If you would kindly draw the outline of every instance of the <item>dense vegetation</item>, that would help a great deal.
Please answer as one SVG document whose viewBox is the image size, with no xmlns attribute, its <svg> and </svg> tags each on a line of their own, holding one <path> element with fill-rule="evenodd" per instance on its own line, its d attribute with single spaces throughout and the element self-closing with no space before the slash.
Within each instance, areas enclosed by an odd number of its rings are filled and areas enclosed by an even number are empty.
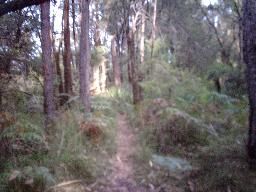
<svg viewBox="0 0 256 192">
<path fill-rule="evenodd" d="M 197 0 L 156 0 L 152 1 L 140 0 L 79 0 L 44 1 L 0 0 L 0 171 L 0 191 L 6 192 L 51 191 L 123 191 L 119 188 L 115 189 L 109 183 L 116 168 L 113 163 L 132 161 L 133 174 L 123 177 L 118 175 L 123 181 L 118 181 L 125 191 L 135 191 L 250 192 L 255 190 L 256 184 L 255 161 L 256 157 L 254 112 L 256 108 L 254 100 L 255 62 L 256 20 L 256 3 L 252 0 L 218 0 L 212 4 Z M 120 126 L 124 126 L 131 131 L 123 133 L 135 138 L 129 149 L 131 153 L 129 159 L 122 160 L 118 155 L 125 152 L 120 149 Z"/>
</svg>

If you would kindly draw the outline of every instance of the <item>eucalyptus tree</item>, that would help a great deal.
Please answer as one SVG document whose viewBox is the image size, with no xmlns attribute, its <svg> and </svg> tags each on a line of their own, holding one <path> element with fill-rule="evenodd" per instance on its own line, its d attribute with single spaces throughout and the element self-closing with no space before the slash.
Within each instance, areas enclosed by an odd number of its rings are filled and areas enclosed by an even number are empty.
<svg viewBox="0 0 256 192">
<path fill-rule="evenodd" d="M 112 61 L 114 71 L 113 72 L 114 77 L 117 81 L 127 75 L 123 75 L 123 71 L 126 71 L 128 75 L 127 74 L 129 82 L 131 81 L 131 76 L 129 63 L 127 66 L 127 70 L 123 69 L 122 71 L 122 63 L 121 59 L 126 58 L 126 43 L 127 45 L 126 36 L 126 32 L 129 19 L 129 1 L 126 0 L 122 1 L 112 0 L 114 1 L 109 1 L 109 2 L 106 6 L 106 10 L 105 12 L 107 13 L 106 17 L 108 21 L 107 29 L 108 33 L 112 35 Z M 113 51 L 116 51 L 116 53 L 114 52 Z M 120 78 L 119 76 L 120 73 Z"/>
<path fill-rule="evenodd" d="M 41 21 L 42 35 L 41 33 L 42 38 L 41 42 L 42 46 L 42 57 L 44 76 L 44 109 L 46 116 L 46 127 L 50 124 L 53 119 L 54 115 L 54 106 L 55 106 L 54 102 L 54 98 L 53 73 L 52 52 L 52 46 L 51 37 L 50 30 L 51 32 L 50 19 L 50 1 L 45 1 L 45 2 L 41 4 Z"/>
<path fill-rule="evenodd" d="M 144 34 L 145 30 L 145 1 L 138 0 L 132 1 L 125 0 L 123 1 L 113 1 L 110 5 L 113 11 L 110 13 L 109 18 L 108 31 L 113 35 L 112 44 L 112 56 L 114 66 L 114 79 L 119 79 L 119 66 L 115 66 L 120 64 L 120 60 L 118 63 L 117 58 L 122 58 L 126 56 L 127 60 L 126 64 L 127 68 L 126 73 L 127 71 L 128 80 L 131 85 L 133 94 L 133 101 L 136 105 L 138 103 L 142 100 L 142 87 L 140 86 L 140 82 L 143 76 L 139 68 L 139 63 L 144 62 L 144 43 L 145 38 Z M 140 53 L 140 60 L 137 59 L 137 50 L 143 53 Z M 139 29 L 140 24 L 144 28 L 140 30 Z M 117 49 L 117 54 L 115 52 Z M 140 40 L 137 38 L 140 37 Z M 116 50 L 113 48 L 116 47 Z M 116 55 L 119 57 L 114 56 Z M 144 17 L 141 16 L 144 15 Z"/>
<path fill-rule="evenodd" d="M 121 84 L 121 71 L 119 62 L 118 58 L 117 51 L 116 36 L 114 35 L 111 40 L 111 56 L 112 60 L 113 72 L 114 83 L 116 86 L 120 86 Z"/>
<path fill-rule="evenodd" d="M 223 0 L 218 1 L 218 4 L 210 5 L 207 7 L 202 6 L 198 0 L 195 0 L 201 11 L 203 15 L 209 26 L 210 31 L 213 33 L 219 46 L 220 59 L 223 64 L 231 65 L 235 62 L 240 64 L 240 60 L 236 57 L 240 55 L 239 42 L 240 19 L 241 19 L 240 13 L 241 11 L 238 2 L 235 0 L 227 0 L 223 1 Z M 232 53 L 236 53 L 233 56 Z"/>
<path fill-rule="evenodd" d="M 243 51 L 244 61 L 247 66 L 246 74 L 247 78 L 248 89 L 249 101 L 249 130 L 247 148 L 248 156 L 250 159 L 250 164 L 256 169 L 256 1 L 252 0 L 243 0 Z"/>
<path fill-rule="evenodd" d="M 64 81 L 65 93 L 71 95 L 73 91 L 72 86 L 72 76 L 71 59 L 72 55 L 71 54 L 70 33 L 70 24 L 69 20 L 70 16 L 69 12 L 70 12 L 69 6 L 70 8 L 69 1 L 70 0 L 64 0 L 63 18 L 64 24 L 64 53 L 63 57 L 64 71 Z"/>
<path fill-rule="evenodd" d="M 91 108 L 90 93 L 90 55 L 91 51 L 90 50 L 89 29 L 89 24 L 90 12 L 89 10 L 90 0 L 82 0 L 81 3 L 81 23 L 80 44 L 80 60 L 79 65 L 80 85 L 80 98 L 84 106 L 84 108 L 86 112 L 90 112 Z"/>
</svg>

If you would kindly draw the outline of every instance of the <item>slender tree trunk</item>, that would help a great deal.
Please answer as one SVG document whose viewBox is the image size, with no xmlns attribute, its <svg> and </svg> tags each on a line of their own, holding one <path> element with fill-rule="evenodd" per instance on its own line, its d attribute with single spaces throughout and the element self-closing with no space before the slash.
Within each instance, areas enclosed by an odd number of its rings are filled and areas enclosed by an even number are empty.
<svg viewBox="0 0 256 192">
<path fill-rule="evenodd" d="M 116 40 L 115 36 L 114 36 L 111 41 L 111 50 L 112 62 L 113 68 L 114 82 L 116 86 L 120 86 L 121 84 L 121 73 L 120 66 L 118 60 L 117 51 Z"/>
<path fill-rule="evenodd" d="M 52 52 L 52 46 L 51 37 L 50 30 L 51 32 L 50 19 L 50 1 L 47 1 L 42 4 L 41 5 L 41 19 L 42 39 L 41 45 L 42 47 L 42 58 L 44 74 L 44 111 L 46 115 L 46 126 L 48 126 L 51 122 L 53 120 L 55 107 L 54 106 L 54 96 L 53 75 L 53 67 L 51 58 Z"/>
<path fill-rule="evenodd" d="M 72 20 L 73 28 L 73 38 L 75 53 L 73 56 L 73 65 L 77 67 L 78 66 L 77 63 L 77 58 L 76 60 L 77 56 L 77 44 L 76 29 L 75 23 L 76 17 L 75 4 L 75 0 L 72 0 L 72 18 L 73 22 Z"/>
<path fill-rule="evenodd" d="M 153 58 L 154 50 L 154 43 L 156 36 L 156 25 L 157 9 L 157 0 L 154 0 L 154 7 L 153 12 L 152 25 L 153 23 L 152 27 L 151 42 L 151 58 Z M 154 66 L 151 66 L 151 71 L 153 67 Z"/>
<path fill-rule="evenodd" d="M 140 63 L 142 64 L 144 63 L 145 51 L 145 15 L 146 14 L 142 13 L 141 20 L 141 27 L 140 42 Z"/>
<path fill-rule="evenodd" d="M 101 61 L 100 62 L 93 66 L 92 77 L 95 90 L 96 93 L 101 93 L 104 89 L 105 91 L 106 84 L 104 80 L 105 74 L 104 74 L 102 69 L 106 68 L 105 67 L 105 62 Z M 95 4 L 95 10 L 93 16 L 94 18 L 95 16 L 95 27 L 94 36 L 93 36 L 95 48 L 98 49 L 99 46 L 101 46 L 101 41 L 100 36 L 101 38 L 100 30 L 99 21 L 100 23 L 99 13 L 99 9 L 100 3 L 99 5 L 99 0 L 95 0 L 94 6 Z"/>
<path fill-rule="evenodd" d="M 3 106 L 2 108 L 3 102 L 3 98 L 2 89 L 0 87 L 0 110 L 3 110 Z"/>
<path fill-rule="evenodd" d="M 239 67 L 240 71 L 242 71 L 243 61 L 244 61 L 243 56 L 243 29 L 242 22 L 242 18 L 240 18 L 239 21 L 239 34 L 238 32 L 239 40 L 239 55 L 240 63 L 238 67 Z"/>
<path fill-rule="evenodd" d="M 61 95 L 60 98 L 60 105 L 63 105 L 65 103 L 65 99 L 62 94 L 64 93 L 64 85 L 62 72 L 60 62 L 60 55 L 64 55 L 63 50 L 63 45 L 64 29 L 64 14 L 62 17 L 61 29 L 62 29 L 61 33 L 61 37 L 60 37 L 58 49 L 55 56 L 56 66 L 56 71 L 58 83 L 59 94 Z"/>
<path fill-rule="evenodd" d="M 64 92 L 64 88 L 63 84 L 62 75 L 60 64 L 60 55 L 62 44 L 62 39 L 60 39 L 58 50 L 58 52 L 57 50 L 55 54 L 56 70 L 58 84 L 58 88 L 59 94 L 65 93 Z M 63 105 L 64 103 L 63 99 L 62 98 L 61 96 L 60 99 L 61 97 L 60 102 L 60 104 Z"/>
<path fill-rule="evenodd" d="M 96 47 L 101 45 L 100 33 L 99 22 L 99 2 L 97 1 L 95 1 L 95 15 L 96 25 L 95 29 L 94 38 L 95 45 Z"/>
<path fill-rule="evenodd" d="M 80 47 L 80 66 L 79 70 L 80 76 L 80 97 L 83 104 L 86 112 L 90 112 L 91 108 L 90 97 L 90 56 L 89 35 L 89 19 L 90 15 L 89 12 L 89 8 L 90 0 L 83 0 L 81 3 L 81 26 Z"/>
<path fill-rule="evenodd" d="M 64 9 L 63 13 L 64 19 L 64 53 L 63 57 L 64 71 L 64 83 L 65 93 L 70 94 L 68 95 L 72 94 L 72 78 L 71 59 L 71 51 L 70 38 L 70 34 L 69 15 L 69 0 L 65 0 L 64 3 Z"/>
<path fill-rule="evenodd" d="M 127 46 L 129 59 L 127 65 L 128 81 L 130 83 L 132 83 L 132 71 L 130 55 L 131 55 L 130 51 L 132 47 L 131 46 L 130 39 L 129 35 L 130 37 L 129 30 L 130 32 L 130 28 L 129 24 L 127 24 L 126 35 L 125 39 L 127 42 Z M 123 43 L 120 45 L 121 47 L 122 50 L 124 46 L 124 43 Z"/>
<path fill-rule="evenodd" d="M 54 92 L 55 96 L 59 94 L 63 93 L 63 84 L 61 72 L 60 65 L 60 48 L 62 43 L 63 29 L 61 33 L 61 38 L 60 38 L 58 50 L 56 48 L 56 42 L 55 38 L 54 33 L 55 16 L 53 16 L 52 25 L 52 37 L 53 57 L 55 58 L 53 58 L 55 65 L 53 75 L 54 73 L 54 79 L 58 80 L 56 84 L 54 84 Z M 59 104 L 62 105 L 63 103 L 63 101 L 61 97 L 60 98 L 59 96 L 60 100 Z M 58 107 L 58 103 L 56 106 Z"/>
<path fill-rule="evenodd" d="M 129 35 L 128 36 L 127 42 L 128 46 L 129 57 L 131 70 L 131 76 L 132 74 L 131 80 L 132 86 L 133 98 L 133 102 L 134 104 L 138 104 L 143 98 L 142 97 L 142 89 L 139 84 L 138 69 L 137 64 L 136 66 L 136 61 L 135 44 L 135 36 L 133 31 L 130 31 Z"/>
<path fill-rule="evenodd" d="M 244 10 L 243 15 L 243 47 L 244 61 L 247 65 L 247 69 L 246 74 L 248 86 L 249 106 L 249 128 L 247 148 L 249 158 L 251 167 L 255 169 L 256 167 L 256 0 L 243 0 L 243 7 Z"/>
</svg>

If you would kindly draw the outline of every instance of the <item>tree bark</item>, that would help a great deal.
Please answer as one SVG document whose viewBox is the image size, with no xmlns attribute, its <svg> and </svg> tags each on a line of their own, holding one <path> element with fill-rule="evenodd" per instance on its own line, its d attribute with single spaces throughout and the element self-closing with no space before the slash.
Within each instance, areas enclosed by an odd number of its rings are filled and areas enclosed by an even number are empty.
<svg viewBox="0 0 256 192">
<path fill-rule="evenodd" d="M 0 16 L 2 16 L 10 12 L 11 12 L 23 9 L 23 8 L 34 5 L 38 5 L 43 3 L 47 1 L 50 1 L 48 0 L 15 0 L 5 3 L 0 4 Z"/>
<path fill-rule="evenodd" d="M 156 25 L 157 9 L 157 0 L 154 0 L 154 6 L 153 13 L 152 24 L 152 28 L 151 41 L 152 45 L 151 43 L 151 58 L 153 57 L 154 51 L 154 43 L 156 36 Z M 153 67 L 154 66 L 151 66 L 151 71 Z"/>
<path fill-rule="evenodd" d="M 140 63 L 142 64 L 144 63 L 145 51 L 145 15 L 146 14 L 142 13 L 141 20 L 141 27 L 140 42 Z"/>
<path fill-rule="evenodd" d="M 255 170 L 256 166 L 256 0 L 243 0 L 243 7 L 244 10 L 243 15 L 243 47 L 244 61 L 247 66 L 246 74 L 248 86 L 249 106 L 249 128 L 247 148 L 248 155 L 250 162 L 250 164 Z"/>
<path fill-rule="evenodd" d="M 90 112 L 91 108 L 90 97 L 90 56 L 89 35 L 89 8 L 90 0 L 83 0 L 81 3 L 81 25 L 80 46 L 80 64 L 79 68 L 80 80 L 80 98 L 84 106 L 85 110 L 85 112 Z"/>
<path fill-rule="evenodd" d="M 95 1 L 95 16 L 96 24 L 95 28 L 94 39 L 95 45 L 96 47 L 101 45 L 100 33 L 99 22 L 99 12 L 98 14 L 99 10 L 99 2 L 97 1 Z"/>
<path fill-rule="evenodd" d="M 77 41 L 76 30 L 75 23 L 76 25 L 75 21 L 76 23 L 75 19 L 76 19 L 75 13 L 76 15 L 75 6 L 75 0 L 72 0 L 72 18 L 73 22 L 72 20 L 73 28 L 73 38 L 75 53 L 73 56 L 73 65 L 77 67 L 78 67 L 77 62 Z"/>
<path fill-rule="evenodd" d="M 53 119 L 54 115 L 55 106 L 54 105 L 54 96 L 53 75 L 53 67 L 51 58 L 52 52 L 52 46 L 50 30 L 51 30 L 50 21 L 50 1 L 47 1 L 42 4 L 41 5 L 41 20 L 42 40 L 41 44 L 42 48 L 42 56 L 44 75 L 44 111 L 46 115 L 46 120 L 45 122 L 47 127 L 50 124 Z"/>
<path fill-rule="evenodd" d="M 69 0 L 65 0 L 64 3 L 64 9 L 63 13 L 64 19 L 64 54 L 63 58 L 64 70 L 64 81 L 65 93 L 69 94 L 70 96 L 72 93 L 72 78 L 71 59 L 71 52 L 70 39 L 70 35 L 69 16 Z"/>
<path fill-rule="evenodd" d="M 142 99 L 143 99 L 142 94 L 142 89 L 140 85 L 139 86 L 139 81 L 138 68 L 136 64 L 135 44 L 135 36 L 133 31 L 130 31 L 129 35 L 128 36 L 127 42 L 129 55 L 129 60 L 131 69 L 131 76 L 132 74 L 131 80 L 133 96 L 133 103 L 135 104 L 139 104 Z"/>
<path fill-rule="evenodd" d="M 58 51 L 55 52 L 55 56 L 56 68 L 56 72 L 58 84 L 58 88 L 59 94 L 60 94 L 64 93 L 64 89 L 62 77 L 62 74 L 60 66 L 60 55 L 62 44 L 62 39 L 60 39 L 58 50 Z M 64 101 L 61 95 L 60 100 L 60 105 L 63 105 L 64 103 Z"/>
<path fill-rule="evenodd" d="M 54 34 L 55 28 L 55 16 L 53 16 L 52 21 L 52 44 L 53 50 L 52 48 L 54 60 L 55 65 L 53 75 L 54 75 L 54 79 L 57 80 L 57 83 L 54 83 L 54 93 L 55 97 L 57 95 L 60 99 L 59 105 L 63 105 L 63 100 L 59 95 L 63 93 L 63 84 L 61 72 L 60 65 L 60 48 L 62 44 L 62 41 L 63 31 L 62 29 L 61 36 L 59 43 L 58 50 L 56 48 L 56 38 Z M 56 106 L 58 109 L 58 104 Z"/>
<path fill-rule="evenodd" d="M 111 41 L 111 50 L 112 62 L 113 70 L 114 80 L 115 86 L 120 86 L 121 84 L 121 71 L 120 66 L 118 61 L 117 52 L 116 40 L 115 36 L 114 36 Z"/>
</svg>

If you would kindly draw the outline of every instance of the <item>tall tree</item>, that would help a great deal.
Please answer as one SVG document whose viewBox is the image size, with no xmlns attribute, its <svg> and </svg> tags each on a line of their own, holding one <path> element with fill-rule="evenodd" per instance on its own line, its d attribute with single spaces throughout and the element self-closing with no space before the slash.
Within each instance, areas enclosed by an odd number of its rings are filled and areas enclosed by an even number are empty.
<svg viewBox="0 0 256 192">
<path fill-rule="evenodd" d="M 81 2 L 81 24 L 80 45 L 80 63 L 79 67 L 80 83 L 80 98 L 84 106 L 86 112 L 90 112 L 91 108 L 90 97 L 90 55 L 89 34 L 89 19 L 90 15 L 89 10 L 90 0 L 84 0 L 82 1 Z"/>
<path fill-rule="evenodd" d="M 140 39 L 140 63 L 142 64 L 144 63 L 145 51 L 145 29 L 146 19 L 144 8 L 141 14 L 141 24 Z M 144 3 L 142 6 L 144 7 Z"/>
<path fill-rule="evenodd" d="M 250 163 L 255 169 L 256 165 L 256 0 L 244 0 L 243 3 L 243 39 L 243 46 L 244 62 L 246 63 L 247 67 L 246 73 L 248 86 L 249 106 L 249 131 L 247 147 L 248 153 L 248 157 L 251 159 Z"/>
<path fill-rule="evenodd" d="M 121 84 L 121 72 L 120 65 L 118 59 L 117 53 L 116 38 L 114 35 L 111 41 L 111 54 L 112 60 L 113 70 L 114 82 L 116 86 L 120 86 Z"/>
<path fill-rule="evenodd" d="M 76 11 L 75 0 L 72 0 L 72 23 L 73 27 L 72 25 L 73 31 L 72 30 L 73 36 L 73 38 L 75 53 L 73 57 L 73 65 L 78 66 L 77 63 L 77 42 L 76 27 Z"/>
<path fill-rule="evenodd" d="M 46 116 L 46 127 L 52 121 L 54 114 L 54 108 L 55 110 L 54 101 L 54 96 L 53 75 L 53 67 L 51 58 L 52 52 L 52 48 L 51 35 L 50 30 L 51 32 L 50 19 L 50 0 L 41 4 L 41 20 L 42 40 L 41 44 L 42 48 L 42 59 L 43 63 L 44 79 L 44 109 Z"/>
<path fill-rule="evenodd" d="M 152 29 L 151 40 L 151 58 L 153 57 L 154 49 L 154 41 L 156 37 L 156 26 L 157 10 L 157 2 L 159 1 L 155 0 L 154 0 L 153 9 L 152 25 Z M 152 67 L 151 65 L 151 69 L 152 71 Z"/>
<path fill-rule="evenodd" d="M 63 20 L 64 18 L 64 54 L 63 58 L 64 70 L 64 81 L 65 93 L 70 94 L 72 94 L 72 78 L 71 59 L 71 51 L 70 38 L 70 34 L 69 15 L 69 0 L 65 0 L 64 3 Z"/>
<path fill-rule="evenodd" d="M 133 96 L 133 103 L 136 104 L 137 104 L 143 99 L 142 94 L 142 88 L 139 84 L 139 83 L 142 79 L 141 75 L 139 73 L 138 65 L 136 61 L 136 49 L 135 44 L 136 26 L 137 20 L 140 13 L 138 10 L 132 9 L 132 7 L 136 7 L 136 2 L 133 4 L 131 4 L 131 11 L 130 20 L 131 20 L 130 24 L 131 26 L 128 25 L 127 34 L 127 43 L 129 59 L 130 68 L 131 76 L 131 80 Z M 128 72 L 129 74 L 129 70 L 128 68 Z"/>
<path fill-rule="evenodd" d="M 62 85 L 60 69 L 60 57 L 59 52 L 56 48 L 56 44 L 55 29 L 55 19 L 56 15 L 54 14 L 52 17 L 52 31 L 51 29 L 52 35 L 52 43 L 53 59 L 54 57 L 53 61 L 55 66 L 53 72 L 54 78 L 56 78 L 57 82 L 57 87 L 55 83 L 54 85 L 55 90 L 54 94 L 57 95 L 63 93 L 63 89 Z M 60 104 L 62 104 L 61 101 Z"/>
<path fill-rule="evenodd" d="M 99 24 L 100 20 L 99 15 L 99 6 L 100 2 L 98 1 L 99 0 L 95 1 L 95 23 L 96 21 L 94 36 L 94 40 L 95 46 L 99 46 L 101 45 L 100 32 L 100 28 Z"/>
</svg>

